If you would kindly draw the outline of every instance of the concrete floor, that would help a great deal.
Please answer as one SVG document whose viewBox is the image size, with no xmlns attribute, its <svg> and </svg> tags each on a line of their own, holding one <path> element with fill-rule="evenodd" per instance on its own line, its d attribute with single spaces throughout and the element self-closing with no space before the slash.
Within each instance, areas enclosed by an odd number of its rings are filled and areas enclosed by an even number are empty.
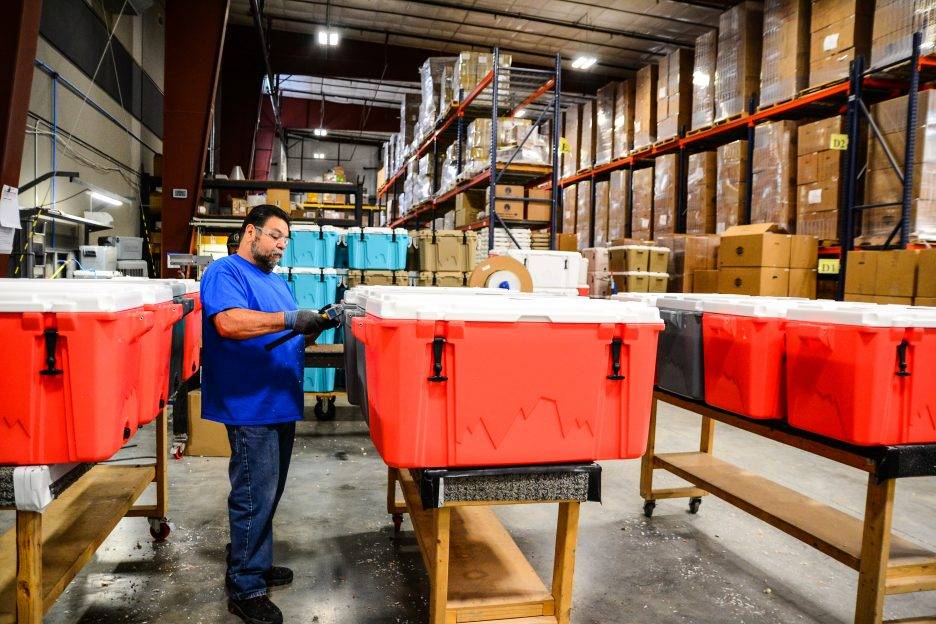
<svg viewBox="0 0 936 624">
<path fill-rule="evenodd" d="M 582 506 L 572 621 L 576 624 L 852 622 L 857 573 L 712 496 L 706 498 L 698 515 L 688 515 L 686 501 L 661 501 L 652 520 L 643 518 L 638 490 L 639 461 L 603 462 L 603 503 Z M 300 424 L 289 481 L 275 527 L 277 563 L 296 570 L 295 583 L 273 594 L 289 622 L 336 624 L 425 623 L 429 586 L 408 520 L 402 538 L 395 541 L 385 510 L 385 467 L 371 445 L 362 422 Z M 170 463 L 172 535 L 165 544 L 152 543 L 144 519 L 125 519 L 50 611 L 45 621 L 54 624 L 130 622 L 237 623 L 227 612 L 222 584 L 227 523 L 225 502 L 228 490 L 225 459 L 188 458 Z M 715 453 L 855 515 L 863 514 L 865 478 L 858 471 L 719 425 Z M 550 579 L 556 506 L 501 507 L 497 512 L 541 576 Z M 897 533 L 936 550 L 936 479 L 911 479 L 898 484 L 894 528 Z M 690 450 L 698 438 L 699 417 L 665 405 L 660 411 L 659 449 Z M 936 614 L 936 592 L 888 598 L 887 618 Z M 122 452 L 130 456 L 151 454 L 153 435 L 151 427 L 136 437 L 137 447 Z M 11 526 L 12 513 L 0 514 L 0 529 Z"/>
</svg>

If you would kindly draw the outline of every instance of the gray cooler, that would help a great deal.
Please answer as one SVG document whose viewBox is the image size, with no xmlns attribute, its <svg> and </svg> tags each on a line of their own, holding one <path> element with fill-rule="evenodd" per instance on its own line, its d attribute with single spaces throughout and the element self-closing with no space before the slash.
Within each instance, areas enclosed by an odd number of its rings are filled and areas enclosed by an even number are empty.
<svg viewBox="0 0 936 624">
<path fill-rule="evenodd" d="M 691 399 L 704 400 L 703 348 L 702 337 L 702 316 L 700 300 L 664 297 L 657 300 L 656 304 L 665 327 L 659 335 L 656 374 L 656 385 L 662 389 Z"/>
<path fill-rule="evenodd" d="M 353 319 L 364 316 L 365 312 L 361 304 L 363 300 L 358 301 L 357 294 L 349 290 L 345 295 L 345 307 L 343 315 L 344 335 L 345 376 L 347 399 L 350 404 L 359 406 L 366 422 L 369 418 L 366 383 L 365 347 L 354 335 L 352 328 Z"/>
</svg>

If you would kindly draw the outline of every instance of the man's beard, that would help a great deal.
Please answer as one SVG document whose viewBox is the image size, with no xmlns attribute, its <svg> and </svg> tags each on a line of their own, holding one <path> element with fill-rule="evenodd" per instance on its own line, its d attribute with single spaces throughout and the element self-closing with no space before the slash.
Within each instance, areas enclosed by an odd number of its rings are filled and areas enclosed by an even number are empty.
<svg viewBox="0 0 936 624">
<path fill-rule="evenodd" d="M 282 255 L 277 248 L 265 254 L 260 249 L 259 239 L 255 239 L 251 244 L 251 254 L 254 261 L 261 269 L 268 273 L 272 272 L 279 262 Z"/>
</svg>

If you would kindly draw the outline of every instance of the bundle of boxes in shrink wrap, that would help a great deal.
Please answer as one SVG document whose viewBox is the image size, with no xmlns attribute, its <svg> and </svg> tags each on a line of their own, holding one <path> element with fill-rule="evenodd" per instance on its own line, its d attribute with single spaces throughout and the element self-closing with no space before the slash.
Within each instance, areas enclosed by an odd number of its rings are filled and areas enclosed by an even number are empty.
<svg viewBox="0 0 936 624">
<path fill-rule="evenodd" d="M 722 234 L 727 228 L 740 224 L 743 218 L 745 202 L 748 186 L 748 144 L 746 140 L 740 140 L 717 147 L 717 166 L 716 215 L 715 233 Z"/>
<path fill-rule="evenodd" d="M 686 226 L 686 234 L 706 234 L 715 232 L 716 204 L 717 154 L 713 150 L 692 154 L 688 157 L 687 164 Z"/>
<path fill-rule="evenodd" d="M 434 129 L 442 103 L 443 75 L 446 68 L 454 68 L 456 57 L 429 57 L 420 68 L 421 99 L 416 128 L 416 137 L 419 142 Z"/>
<path fill-rule="evenodd" d="M 610 186 L 609 181 L 595 181 L 594 233 L 593 246 L 604 246 L 609 242 Z"/>
<path fill-rule="evenodd" d="M 850 63 L 859 55 L 867 59 L 870 49 L 874 3 L 863 0 L 813 0 L 811 10 L 811 38 L 809 58 L 809 86 L 817 86 L 846 79 L 848 75 Z"/>
<path fill-rule="evenodd" d="M 761 107 L 792 99 L 806 86 L 808 71 L 810 39 L 810 21 L 809 16 L 810 0 L 764 0 L 763 47 L 759 101 Z"/>
<path fill-rule="evenodd" d="M 633 133 L 635 110 L 635 85 L 633 80 L 624 80 L 616 84 L 613 123 L 613 147 L 612 158 L 616 159 L 626 156 L 633 147 Z"/>
<path fill-rule="evenodd" d="M 576 228 L 576 223 L 578 184 L 565 186 L 562 190 L 562 232 L 568 234 L 575 234 Z"/>
<path fill-rule="evenodd" d="M 653 236 L 653 220 L 654 170 L 652 166 L 632 171 L 632 200 L 631 237 L 638 240 L 651 240 Z"/>
<path fill-rule="evenodd" d="M 692 84 L 692 102 L 691 129 L 695 130 L 711 125 L 714 121 L 715 74 L 716 68 L 718 36 L 716 30 L 712 30 L 696 38 L 695 45 Z"/>
<path fill-rule="evenodd" d="M 873 24 L 873 39 L 871 47 L 871 67 L 880 68 L 908 59 L 912 52 L 912 37 L 915 32 L 922 32 L 920 55 L 931 55 L 936 47 L 936 0 L 876 0 Z"/>
<path fill-rule="evenodd" d="M 459 97 L 467 97 L 493 68 L 493 54 L 466 51 L 460 53 L 453 70 L 452 93 L 455 101 L 460 101 Z M 510 90 L 510 74 L 509 69 L 512 64 L 512 56 L 501 53 L 499 57 L 500 70 L 498 72 L 498 108 L 506 107 L 509 100 Z M 472 104 L 485 105 L 490 106 L 492 102 L 490 85 L 473 100 Z"/>
<path fill-rule="evenodd" d="M 680 48 L 665 55 L 659 62 L 656 114 L 657 120 L 656 140 L 660 141 L 673 138 L 679 135 L 681 131 L 689 129 L 692 112 L 693 51 Z"/>
<path fill-rule="evenodd" d="M 594 160 L 595 164 L 601 164 L 608 163 L 613 157 L 615 146 L 615 105 L 618 91 L 621 87 L 621 83 L 611 82 L 598 90 L 595 102 L 595 123 L 596 127 L 595 138 Z"/>
<path fill-rule="evenodd" d="M 750 100 L 759 89 L 762 46 L 762 7 L 757 3 L 747 0 L 720 14 L 719 23 L 714 99 L 715 109 L 715 121 L 723 120 L 748 111 Z"/>
<path fill-rule="evenodd" d="M 538 129 L 532 127 L 532 120 L 527 119 L 502 117 L 497 122 L 497 142 L 496 159 L 498 163 L 545 165 L 550 164 L 548 138 L 541 134 Z M 490 166 L 491 119 L 476 119 L 467 126 L 467 137 L 462 176 L 470 177 Z"/>
<path fill-rule="evenodd" d="M 581 133 L 581 119 L 582 109 L 581 105 L 573 105 L 565 110 L 562 114 L 563 132 L 562 136 L 565 138 L 567 145 L 567 150 L 562 150 L 560 154 L 560 177 L 567 177 L 575 174 L 579 169 L 579 144 Z"/>
<path fill-rule="evenodd" d="M 580 124 L 579 152 L 578 167 L 580 171 L 592 167 L 595 162 L 595 154 L 597 125 L 596 120 L 596 102 L 591 100 L 582 104 Z"/>
<path fill-rule="evenodd" d="M 413 146 L 417 139 L 416 134 L 417 125 L 419 120 L 419 114 L 421 103 L 421 95 L 412 93 L 401 93 L 400 120 L 400 132 L 399 136 L 404 147 L 403 153 L 408 156 Z"/>
<path fill-rule="evenodd" d="M 718 254 L 718 292 L 732 294 L 815 298 L 818 260 L 817 238 L 811 236 L 785 234 L 777 224 L 761 223 L 735 226 L 725 231 L 721 238 Z"/>
<path fill-rule="evenodd" d="M 932 241 L 936 240 L 936 91 L 926 90 L 918 94 L 917 125 L 915 129 L 915 151 L 913 162 L 911 198 L 908 235 L 911 239 Z M 868 169 L 865 187 L 867 204 L 893 204 L 863 211 L 862 237 L 874 242 L 885 240 L 901 220 L 902 209 L 903 183 L 891 167 L 880 142 L 871 136 L 869 140 Z M 903 168 L 907 132 L 906 123 L 907 95 L 872 105 L 871 113 L 898 165 Z"/>
<path fill-rule="evenodd" d="M 631 183 L 631 172 L 628 168 L 610 172 L 609 187 L 608 230 L 608 241 L 615 241 L 625 238 L 630 235 L 631 221 L 631 203 L 630 199 Z"/>
<path fill-rule="evenodd" d="M 457 160 L 458 152 L 458 145 L 457 141 L 449 145 L 445 151 L 441 166 L 437 195 L 446 193 L 453 188 L 457 184 L 458 174 Z"/>
<path fill-rule="evenodd" d="M 609 248 L 603 246 L 586 248 L 582 250 L 582 255 L 588 262 L 587 282 L 589 289 L 589 296 L 595 298 L 608 298 L 611 294 L 611 276 L 609 268 Z"/>
<path fill-rule="evenodd" d="M 797 151 L 797 202 L 796 233 L 815 236 L 819 239 L 834 241 L 838 239 L 838 222 L 840 194 L 840 175 L 844 143 L 833 140 L 836 135 L 842 135 L 843 117 L 834 117 L 802 125 L 798 128 Z"/>
<path fill-rule="evenodd" d="M 926 306 L 936 306 L 936 249 L 930 248 L 921 250 L 855 251 L 848 252 L 846 271 L 845 290 L 845 301 Z"/>
<path fill-rule="evenodd" d="M 796 207 L 797 121 L 775 121 L 758 125 L 755 129 L 752 169 L 751 223 L 777 223 L 786 231 L 794 231 L 796 216 Z"/>
<path fill-rule="evenodd" d="M 668 154 L 656 158 L 654 168 L 653 218 L 653 236 L 673 234 L 679 229 L 678 220 L 677 194 L 682 191 L 679 183 L 680 171 L 680 160 L 678 154 Z"/>
<path fill-rule="evenodd" d="M 412 201 L 413 205 L 419 204 L 430 199 L 432 195 L 432 180 L 434 176 L 433 165 L 434 161 L 431 153 L 426 153 L 415 161 L 410 161 L 409 167 L 414 170 L 412 190 Z"/>
<path fill-rule="evenodd" d="M 659 245 L 670 250 L 667 271 L 670 277 L 668 291 L 673 292 L 693 292 L 694 288 L 696 273 L 700 271 L 714 269 L 716 265 L 716 256 L 720 237 L 712 235 L 694 235 L 676 234 L 660 236 L 656 239 Z"/>
<path fill-rule="evenodd" d="M 608 269 L 610 273 L 614 292 L 666 292 L 668 283 L 667 269 L 670 256 L 670 250 L 664 247 L 645 245 L 627 244 L 629 245 L 616 245 L 608 248 Z"/>
<path fill-rule="evenodd" d="M 633 129 L 633 145 L 636 150 L 650 145 L 656 141 L 658 65 L 652 64 L 643 67 L 636 73 L 635 92 L 634 122 Z"/>
<path fill-rule="evenodd" d="M 592 189 L 593 182 L 586 180 L 578 183 L 577 188 L 575 230 L 577 237 L 577 248 L 582 249 L 590 246 L 591 225 Z"/>
</svg>

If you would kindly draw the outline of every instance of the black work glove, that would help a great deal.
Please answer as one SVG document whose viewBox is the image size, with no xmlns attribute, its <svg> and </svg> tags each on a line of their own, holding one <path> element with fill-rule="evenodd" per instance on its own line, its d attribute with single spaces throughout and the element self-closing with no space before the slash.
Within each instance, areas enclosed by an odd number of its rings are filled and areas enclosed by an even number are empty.
<svg viewBox="0 0 936 624">
<path fill-rule="evenodd" d="M 307 336 L 311 336 L 316 337 L 324 331 L 332 328 L 337 327 L 337 323 L 322 316 L 323 315 L 316 310 L 310 308 L 291 311 L 285 313 L 285 320 L 286 328 Z"/>
</svg>

